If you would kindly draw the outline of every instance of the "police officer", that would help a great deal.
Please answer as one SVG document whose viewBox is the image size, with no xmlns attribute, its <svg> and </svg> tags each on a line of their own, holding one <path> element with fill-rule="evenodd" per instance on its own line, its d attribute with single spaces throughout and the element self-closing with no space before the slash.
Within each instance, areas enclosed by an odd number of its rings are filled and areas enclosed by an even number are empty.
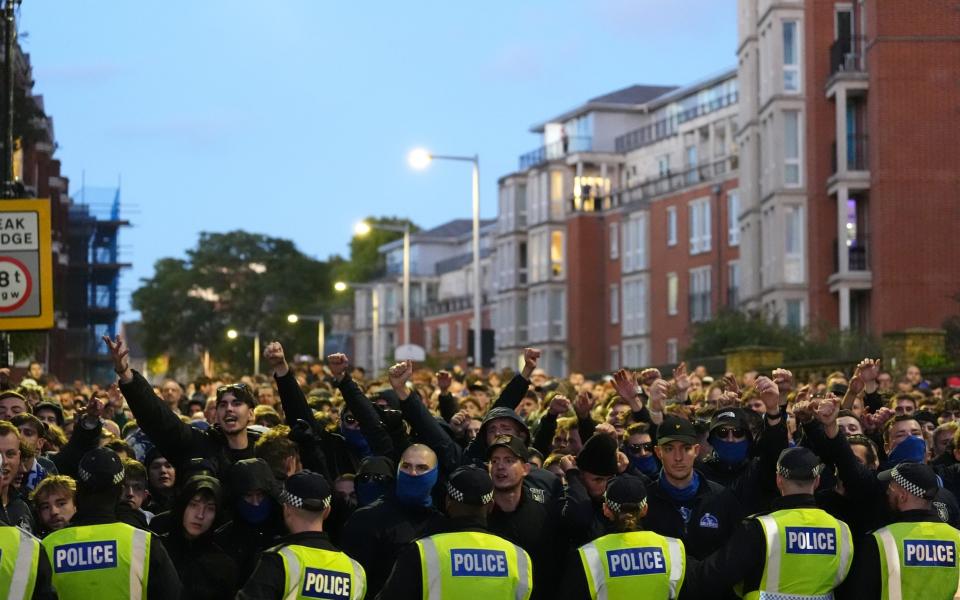
<svg viewBox="0 0 960 600">
<path fill-rule="evenodd" d="M 647 513 L 647 494 L 645 485 L 640 478 L 629 475 L 620 475 L 609 482 L 604 496 L 603 513 L 617 532 L 602 536 L 579 548 L 578 553 L 570 558 L 560 598 L 578 599 L 585 598 L 606 598 L 610 600 L 633 598 L 668 599 L 678 598 L 685 574 L 686 560 L 684 546 L 681 540 L 642 530 L 641 520 Z"/>
<path fill-rule="evenodd" d="M 291 534 L 281 538 L 279 544 L 264 552 L 246 584 L 237 596 L 238 600 L 275 600 L 290 598 L 328 598 L 341 600 L 361 600 L 366 594 L 366 578 L 363 566 L 333 546 L 324 530 L 324 521 L 329 517 L 333 490 L 322 475 L 309 471 L 302 471 L 286 479 L 280 497 L 283 504 L 283 519 Z"/>
<path fill-rule="evenodd" d="M 39 541 L 28 532 L 0 521 L 0 597 L 12 600 L 54 600 L 58 597 L 52 586 L 50 564 L 45 550 Z M 0 455 L 0 464 L 2 464 L 2 455 Z"/>
<path fill-rule="evenodd" d="M 782 496 L 774 501 L 770 512 L 753 516 L 745 520 L 726 545 L 691 570 L 691 592 L 698 598 L 721 597 L 735 587 L 739 595 L 748 600 L 776 597 L 803 598 L 828 598 L 847 576 L 854 555 L 849 526 L 816 507 L 813 494 L 819 483 L 819 475 L 823 467 L 816 455 L 808 449 L 800 447 L 783 450 L 777 462 L 776 485 Z"/>
<path fill-rule="evenodd" d="M 916 598 L 928 600 L 944 600 L 952 598 L 957 594 L 960 581 L 957 552 L 960 547 L 960 532 L 942 521 L 932 503 L 939 487 L 937 476 L 930 466 L 917 463 L 902 463 L 896 467 L 879 474 L 878 479 L 888 482 L 887 499 L 891 509 L 895 512 L 895 522 L 872 533 L 857 548 L 857 554 L 851 576 L 840 591 L 840 596 L 845 598 L 898 600 Z"/>
<path fill-rule="evenodd" d="M 447 482 L 446 512 L 449 518 L 442 526 L 443 532 L 420 539 L 401 552 L 387 581 L 377 598 L 384 600 L 409 599 L 439 600 L 449 598 L 479 598 L 485 600 L 514 599 L 529 600 L 533 579 L 531 558 L 522 548 L 487 531 L 487 516 L 493 506 L 494 484 L 486 470 L 473 466 L 463 466 L 454 471 Z"/>
<path fill-rule="evenodd" d="M 97 448 L 85 454 L 78 467 L 77 497 L 78 511 L 68 527 L 50 534 L 41 542 L 51 559 L 53 574 L 53 584 L 60 598 L 70 600 L 157 599 L 178 598 L 181 591 L 180 579 L 160 540 L 151 533 L 120 521 L 116 513 L 125 473 L 122 463 L 116 452 L 106 448 Z"/>
</svg>

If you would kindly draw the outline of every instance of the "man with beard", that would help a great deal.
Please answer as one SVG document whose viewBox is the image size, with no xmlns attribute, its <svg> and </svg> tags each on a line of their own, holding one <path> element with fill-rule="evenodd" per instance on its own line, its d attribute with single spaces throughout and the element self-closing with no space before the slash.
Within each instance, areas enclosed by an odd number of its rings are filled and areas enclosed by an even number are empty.
<svg viewBox="0 0 960 600">
<path fill-rule="evenodd" d="M 256 402 L 249 388 L 244 383 L 222 386 L 216 390 L 216 410 L 215 425 L 207 430 L 200 430 L 180 420 L 167 403 L 155 394 L 152 387 L 142 375 L 130 368 L 128 356 L 129 351 L 122 339 L 117 337 L 115 341 L 104 335 L 104 340 L 109 348 L 120 383 L 120 388 L 129 405 L 140 428 L 154 443 L 159 450 L 177 468 L 184 466 L 193 457 L 205 458 L 211 462 L 215 474 L 222 475 L 228 467 L 237 461 L 254 457 L 254 445 L 259 436 L 255 432 L 247 431 L 247 426 L 252 423 Z"/>
</svg>

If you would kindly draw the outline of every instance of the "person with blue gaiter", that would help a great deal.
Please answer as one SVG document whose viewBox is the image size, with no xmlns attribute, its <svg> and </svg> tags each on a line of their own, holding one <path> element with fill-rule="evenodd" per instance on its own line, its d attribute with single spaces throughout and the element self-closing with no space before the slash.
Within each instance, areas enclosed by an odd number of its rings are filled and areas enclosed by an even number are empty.
<svg viewBox="0 0 960 600">
<path fill-rule="evenodd" d="M 438 479 L 437 457 L 433 450 L 423 444 L 413 444 L 403 452 L 396 473 L 395 483 L 383 497 L 357 509 L 346 522 L 341 533 L 340 542 L 343 551 L 363 566 L 367 576 L 368 597 L 375 597 L 386 581 L 397 557 L 403 547 L 426 534 L 429 527 L 438 523 L 442 516 L 438 508 L 434 506 L 432 493 Z"/>
</svg>

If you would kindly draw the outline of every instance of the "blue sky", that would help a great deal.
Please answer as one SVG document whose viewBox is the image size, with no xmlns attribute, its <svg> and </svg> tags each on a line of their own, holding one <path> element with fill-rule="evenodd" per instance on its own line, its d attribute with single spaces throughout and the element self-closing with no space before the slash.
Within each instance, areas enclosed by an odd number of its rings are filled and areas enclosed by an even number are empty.
<svg viewBox="0 0 960 600">
<path fill-rule="evenodd" d="M 496 216 L 496 179 L 516 168 L 517 156 L 539 146 L 529 127 L 594 97 L 635 83 L 686 84 L 736 64 L 736 3 L 732 0 L 568 0 L 461 2 L 376 2 L 204 0 L 151 3 L 122 0 L 26 0 L 21 7 L 20 31 L 29 33 L 21 43 L 32 56 L 36 86 L 54 120 L 59 157 L 76 193 L 83 175 L 88 185 L 114 185 L 122 176 L 122 193 L 134 225 L 120 239 L 134 268 L 124 275 L 122 305 L 161 256 L 180 256 L 197 242 L 198 232 L 243 229 L 293 239 L 301 250 L 319 258 L 346 253 L 353 222 L 369 214 L 406 216 L 427 227 L 470 215 L 470 165 L 436 162 L 427 172 L 410 172 L 404 158 L 410 147 L 424 146 L 443 154 L 480 154 L 482 214 L 487 218 Z"/>
</svg>

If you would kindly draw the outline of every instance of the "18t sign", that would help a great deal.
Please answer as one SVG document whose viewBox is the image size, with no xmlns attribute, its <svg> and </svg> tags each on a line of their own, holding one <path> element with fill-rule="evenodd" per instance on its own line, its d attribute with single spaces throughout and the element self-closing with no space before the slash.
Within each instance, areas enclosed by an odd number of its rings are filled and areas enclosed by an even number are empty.
<svg viewBox="0 0 960 600">
<path fill-rule="evenodd" d="M 29 298 L 33 288 L 31 277 L 28 269 L 22 262 L 14 258 L 0 256 L 0 313 L 13 311 L 21 307 Z"/>
</svg>

